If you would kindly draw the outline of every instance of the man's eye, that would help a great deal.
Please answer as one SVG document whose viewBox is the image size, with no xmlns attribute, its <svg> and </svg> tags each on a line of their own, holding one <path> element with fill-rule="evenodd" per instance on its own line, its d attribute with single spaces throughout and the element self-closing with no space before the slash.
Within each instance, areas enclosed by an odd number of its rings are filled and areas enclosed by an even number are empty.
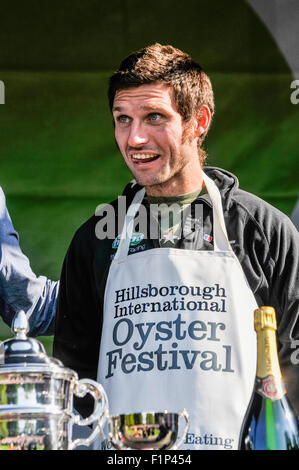
<svg viewBox="0 0 299 470">
<path fill-rule="evenodd" d="M 122 123 L 128 123 L 129 121 L 129 117 L 125 115 L 121 115 L 116 118 L 117 122 Z"/>
<path fill-rule="evenodd" d="M 162 119 L 162 115 L 159 113 L 152 113 L 149 115 L 149 119 L 152 121 L 160 121 Z"/>
</svg>

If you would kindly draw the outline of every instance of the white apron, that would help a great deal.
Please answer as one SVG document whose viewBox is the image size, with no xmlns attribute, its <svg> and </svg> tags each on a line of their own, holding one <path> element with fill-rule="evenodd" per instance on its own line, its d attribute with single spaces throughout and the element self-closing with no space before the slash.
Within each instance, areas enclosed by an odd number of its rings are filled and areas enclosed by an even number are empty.
<svg viewBox="0 0 299 470">
<path fill-rule="evenodd" d="M 231 248 L 227 236 L 219 190 L 211 179 L 204 175 L 204 180 L 213 205 L 214 251 L 185 250 L 170 248 L 158 248 L 128 255 L 130 240 L 133 230 L 134 217 L 144 196 L 144 188 L 137 193 L 128 211 L 120 243 L 111 265 L 107 281 L 104 303 L 104 317 L 98 369 L 98 380 L 105 388 L 109 401 L 110 415 L 143 412 L 180 412 L 185 408 L 189 414 L 190 424 L 186 438 L 180 449 L 237 449 L 240 429 L 253 388 L 256 368 L 256 338 L 253 325 L 253 313 L 257 305 L 238 260 Z"/>
</svg>

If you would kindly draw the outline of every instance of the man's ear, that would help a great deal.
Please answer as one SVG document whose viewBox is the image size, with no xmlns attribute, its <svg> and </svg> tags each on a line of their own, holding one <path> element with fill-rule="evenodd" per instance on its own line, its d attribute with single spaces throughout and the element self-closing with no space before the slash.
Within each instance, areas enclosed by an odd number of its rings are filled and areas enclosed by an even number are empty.
<svg viewBox="0 0 299 470">
<path fill-rule="evenodd" d="M 199 110 L 198 116 L 196 119 L 195 137 L 199 137 L 207 131 L 209 127 L 211 120 L 211 112 L 208 106 L 206 105 L 202 105 Z"/>
</svg>

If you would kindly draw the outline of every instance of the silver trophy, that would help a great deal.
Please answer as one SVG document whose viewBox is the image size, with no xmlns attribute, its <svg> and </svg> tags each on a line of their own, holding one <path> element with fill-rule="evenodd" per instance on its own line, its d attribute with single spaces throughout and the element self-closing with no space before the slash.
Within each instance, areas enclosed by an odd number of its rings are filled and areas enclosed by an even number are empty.
<svg viewBox="0 0 299 470">
<path fill-rule="evenodd" d="M 189 419 L 187 411 L 184 410 L 179 413 L 174 413 L 166 411 L 162 412 L 145 412 L 130 414 L 125 414 L 110 416 L 108 421 L 109 423 L 109 437 L 114 448 L 118 450 L 157 450 L 178 449 L 184 440 L 189 426 Z M 185 426 L 181 438 L 179 435 L 180 422 L 181 418 L 185 418 Z"/>
<path fill-rule="evenodd" d="M 89 446 L 101 432 L 108 414 L 108 402 L 106 394 L 102 386 L 93 380 L 85 379 L 79 380 L 76 372 L 63 366 L 59 360 L 48 357 L 43 346 L 39 341 L 27 337 L 28 323 L 25 313 L 21 311 L 14 318 L 12 329 L 15 334 L 13 338 L 5 340 L 0 346 L 0 450 L 72 450 L 80 445 Z M 73 413 L 73 396 L 83 397 L 89 393 L 94 399 L 94 409 L 92 414 L 85 419 Z M 72 429 L 74 424 L 85 426 L 95 423 L 94 430 L 88 438 L 72 441 Z"/>
</svg>

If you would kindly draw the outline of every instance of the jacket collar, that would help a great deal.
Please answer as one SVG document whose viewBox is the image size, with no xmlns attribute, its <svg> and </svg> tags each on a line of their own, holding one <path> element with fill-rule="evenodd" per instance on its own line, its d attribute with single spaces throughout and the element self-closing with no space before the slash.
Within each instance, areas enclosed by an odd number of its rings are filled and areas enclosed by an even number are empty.
<svg viewBox="0 0 299 470">
<path fill-rule="evenodd" d="M 222 198 L 224 211 L 227 211 L 229 209 L 234 192 L 239 188 L 239 183 L 238 179 L 235 175 L 228 171 L 217 167 L 208 166 L 204 166 L 203 170 L 216 184 L 220 192 Z M 137 184 L 135 180 L 131 180 L 124 189 L 123 194 L 128 197 L 129 203 L 133 198 L 137 191 L 141 189 L 141 186 Z M 205 202 L 211 207 L 211 202 L 208 194 L 203 194 L 205 195 L 199 196 L 197 200 L 201 200 Z"/>
</svg>

